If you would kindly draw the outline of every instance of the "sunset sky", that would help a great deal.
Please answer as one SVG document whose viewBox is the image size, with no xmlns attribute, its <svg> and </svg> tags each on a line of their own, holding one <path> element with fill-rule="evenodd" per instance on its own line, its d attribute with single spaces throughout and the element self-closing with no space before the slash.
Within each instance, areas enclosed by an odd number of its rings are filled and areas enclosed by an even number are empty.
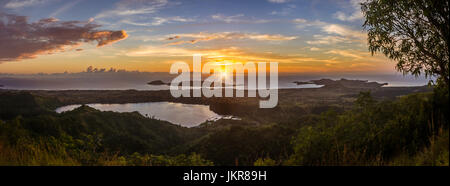
<svg viewBox="0 0 450 186">
<path fill-rule="evenodd" d="M 225 59 L 243 62 L 249 61 L 278 62 L 280 72 L 322 73 L 341 72 L 393 73 L 395 63 L 381 56 L 371 56 L 367 48 L 366 35 L 362 27 L 364 21 L 357 1 L 349 0 L 193 0 L 0 0 L 0 73 L 30 73 L 79 72 L 84 70 L 89 66 L 153 72 L 168 72 L 171 63 L 178 61 L 192 62 L 192 54 L 203 54 L 207 60 L 221 61 Z"/>
</svg>

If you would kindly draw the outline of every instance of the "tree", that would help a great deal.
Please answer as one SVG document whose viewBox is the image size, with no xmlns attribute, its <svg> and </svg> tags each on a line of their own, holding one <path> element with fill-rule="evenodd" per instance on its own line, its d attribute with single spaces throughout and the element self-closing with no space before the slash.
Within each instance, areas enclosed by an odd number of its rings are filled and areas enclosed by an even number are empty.
<svg viewBox="0 0 450 186">
<path fill-rule="evenodd" d="M 376 102 L 376 100 L 371 96 L 371 92 L 369 91 L 367 92 L 360 92 L 356 101 L 355 102 L 358 107 L 362 109 L 367 108 L 369 108 L 373 106 Z"/>
<path fill-rule="evenodd" d="M 362 10 L 366 20 L 363 26 L 368 32 L 368 37 L 369 49 L 372 53 L 381 52 L 386 56 L 398 62 L 397 69 L 405 74 L 410 73 L 417 76 L 424 72 L 426 76 L 438 76 L 438 84 L 443 83 L 447 88 L 449 84 L 449 26 L 449 2 L 445 0 L 367 0 L 361 4 Z"/>
</svg>

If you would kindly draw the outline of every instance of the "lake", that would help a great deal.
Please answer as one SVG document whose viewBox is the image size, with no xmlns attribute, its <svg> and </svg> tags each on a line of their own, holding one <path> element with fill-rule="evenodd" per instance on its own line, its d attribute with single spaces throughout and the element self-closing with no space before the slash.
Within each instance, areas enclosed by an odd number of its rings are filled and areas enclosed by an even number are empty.
<svg viewBox="0 0 450 186">
<path fill-rule="evenodd" d="M 209 106 L 205 105 L 187 104 L 167 102 L 149 102 L 147 103 L 139 103 L 117 104 L 87 104 L 87 106 L 94 108 L 101 111 L 128 112 L 132 112 L 136 111 L 144 116 L 148 117 L 162 120 L 167 121 L 171 123 L 180 125 L 186 127 L 192 127 L 197 126 L 207 121 L 215 121 L 219 119 L 238 119 L 230 116 L 222 116 L 210 110 Z M 60 113 L 73 110 L 81 106 L 82 105 L 68 105 L 56 109 L 55 112 Z"/>
</svg>

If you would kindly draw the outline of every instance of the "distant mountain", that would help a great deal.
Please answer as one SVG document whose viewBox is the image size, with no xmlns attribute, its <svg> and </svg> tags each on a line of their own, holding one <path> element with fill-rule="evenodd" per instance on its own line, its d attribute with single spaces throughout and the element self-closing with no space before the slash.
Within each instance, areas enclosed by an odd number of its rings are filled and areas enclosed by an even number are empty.
<svg viewBox="0 0 450 186">
<path fill-rule="evenodd" d="M 159 80 L 154 80 L 156 81 L 152 81 L 146 84 L 150 85 L 169 85 L 169 83 L 164 83 L 163 81 Z"/>
<path fill-rule="evenodd" d="M 298 81 L 292 82 L 298 84 L 296 85 L 309 84 L 324 85 L 324 87 L 328 88 L 332 87 L 339 88 L 379 88 L 383 86 L 388 85 L 388 83 L 369 82 L 368 80 L 353 80 L 343 79 L 343 78 L 339 80 L 326 79 L 314 80 L 308 82 L 304 82 Z"/>
</svg>

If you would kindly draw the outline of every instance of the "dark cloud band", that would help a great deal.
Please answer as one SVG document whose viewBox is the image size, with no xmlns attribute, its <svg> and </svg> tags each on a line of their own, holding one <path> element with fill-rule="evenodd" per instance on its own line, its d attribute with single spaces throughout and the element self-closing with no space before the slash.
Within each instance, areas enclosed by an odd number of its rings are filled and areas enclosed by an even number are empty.
<svg viewBox="0 0 450 186">
<path fill-rule="evenodd" d="M 101 26 L 90 22 L 74 21 L 60 21 L 54 18 L 42 19 L 38 21 L 30 23 L 28 22 L 27 17 L 23 16 L 1 13 L 0 11 L 0 61 L 13 61 L 34 58 L 38 55 L 49 54 L 56 52 L 63 52 L 65 47 L 75 47 L 83 43 L 90 42 L 97 42 L 97 47 L 101 47 L 123 39 L 127 38 L 127 33 L 124 31 L 96 30 Z"/>
</svg>

